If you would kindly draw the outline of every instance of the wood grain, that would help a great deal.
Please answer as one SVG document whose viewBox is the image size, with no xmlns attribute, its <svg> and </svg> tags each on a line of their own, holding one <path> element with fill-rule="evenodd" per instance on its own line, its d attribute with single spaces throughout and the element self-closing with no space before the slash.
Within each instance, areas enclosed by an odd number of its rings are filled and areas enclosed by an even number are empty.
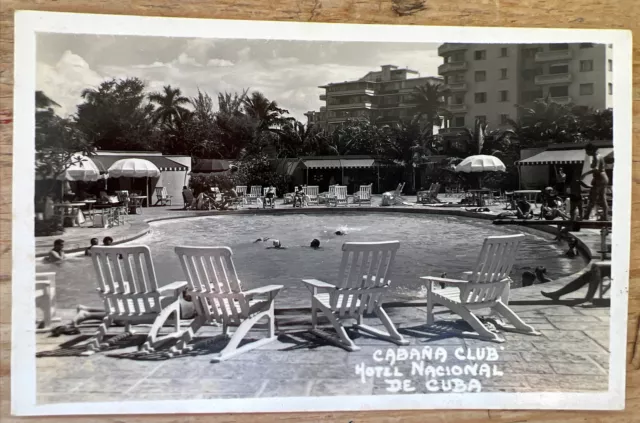
<svg viewBox="0 0 640 423">
<path fill-rule="evenodd" d="M 13 42 L 13 10 L 39 10 L 71 12 L 205 18 L 358 23 L 485 26 L 530 27 L 605 28 L 630 29 L 640 38 L 640 4 L 635 0 L 475 0 L 407 0 L 271 0 L 133 0 L 128 2 L 108 0 L 1 0 L 0 6 L 0 209 L 0 421 L 16 422 L 22 419 L 10 417 L 10 375 L 11 209 Z M 129 416 L 57 418 L 39 419 L 54 422 L 86 421 L 99 422 L 299 422 L 303 421 L 326 422 L 453 422 L 460 423 L 483 422 L 626 422 L 637 421 L 640 411 L 640 347 L 634 348 L 634 343 L 639 336 L 640 284 L 640 249 L 633 246 L 639 237 L 640 173 L 638 148 L 640 141 L 640 46 L 636 40 L 633 53 L 634 68 L 633 189 L 633 208 L 628 342 L 627 403 L 625 412 L 478 411 L 304 413 L 221 416 Z"/>
</svg>

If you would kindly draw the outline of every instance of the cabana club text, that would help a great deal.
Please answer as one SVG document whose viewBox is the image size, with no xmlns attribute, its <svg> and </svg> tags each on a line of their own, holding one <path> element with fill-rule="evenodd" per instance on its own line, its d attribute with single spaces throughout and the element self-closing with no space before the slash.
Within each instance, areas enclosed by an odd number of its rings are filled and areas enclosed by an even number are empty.
<svg viewBox="0 0 640 423">
<path fill-rule="evenodd" d="M 414 348 L 408 349 L 403 348 L 382 350 L 376 350 L 373 355 L 374 365 L 367 365 L 364 361 L 355 366 L 355 373 L 364 384 L 371 379 L 383 379 L 386 385 L 386 391 L 390 393 L 409 393 L 417 391 L 415 377 L 424 378 L 426 390 L 430 392 L 451 392 L 455 393 L 476 392 L 481 392 L 482 385 L 479 379 L 486 379 L 504 376 L 502 372 L 495 363 L 499 358 L 498 350 L 493 347 L 484 347 L 472 348 L 458 347 L 451 353 L 442 347 L 425 347 L 421 349 Z M 455 360 L 456 364 L 446 365 L 449 359 Z"/>
</svg>

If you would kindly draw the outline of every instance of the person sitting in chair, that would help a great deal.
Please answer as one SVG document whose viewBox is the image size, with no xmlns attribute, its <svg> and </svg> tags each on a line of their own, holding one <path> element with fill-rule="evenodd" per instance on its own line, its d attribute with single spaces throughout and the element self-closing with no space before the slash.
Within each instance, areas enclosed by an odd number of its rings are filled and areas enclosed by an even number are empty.
<svg viewBox="0 0 640 423">
<path fill-rule="evenodd" d="M 301 207 L 303 206 L 305 194 L 302 187 L 297 185 L 294 194 L 293 203 L 293 207 Z"/>
<path fill-rule="evenodd" d="M 267 206 L 267 205 L 273 208 L 274 206 L 275 188 L 274 186 L 270 184 L 265 194 L 264 199 L 263 208 Z"/>
<path fill-rule="evenodd" d="M 496 217 L 499 218 L 514 217 L 518 219 L 529 219 L 533 217 L 533 214 L 531 204 L 528 203 L 524 197 L 519 196 L 515 196 L 511 202 L 512 211 L 503 212 Z"/>
<path fill-rule="evenodd" d="M 547 187 L 543 192 L 543 198 L 542 202 L 541 207 L 540 217 L 549 220 L 553 220 L 559 217 L 565 220 L 568 219 L 568 216 L 558 209 L 561 203 L 562 202 L 551 187 Z"/>
</svg>

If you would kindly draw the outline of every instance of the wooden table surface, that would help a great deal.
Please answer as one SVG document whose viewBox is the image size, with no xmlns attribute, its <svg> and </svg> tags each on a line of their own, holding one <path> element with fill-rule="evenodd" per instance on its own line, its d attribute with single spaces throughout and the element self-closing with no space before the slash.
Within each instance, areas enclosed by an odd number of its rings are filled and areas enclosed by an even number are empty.
<svg viewBox="0 0 640 423">
<path fill-rule="evenodd" d="M 486 411 L 439 411 L 311 413 L 202 416 L 145 416 L 36 418 L 35 421 L 68 422 L 299 422 L 303 421 L 326 422 L 453 422 L 460 423 L 483 422 L 560 422 L 577 423 L 606 421 L 616 423 L 639 421 L 640 410 L 640 345 L 634 352 L 634 344 L 637 337 L 640 305 L 640 249 L 632 247 L 639 236 L 635 230 L 640 224 L 638 216 L 640 171 L 638 149 L 640 140 L 640 6 L 637 0 L 547 0 L 543 1 L 467 0 L 276 0 L 272 1 L 254 0 L 133 0 L 127 1 L 93 0 L 0 0 L 0 53 L 0 179 L 1 216 L 0 223 L 0 364 L 1 390 L 0 422 L 15 422 L 22 419 L 10 417 L 10 377 L 11 289 L 11 198 L 13 47 L 13 10 L 45 10 L 49 11 L 205 18 L 364 23 L 527 27 L 602 28 L 632 29 L 634 33 L 634 127 L 633 210 L 630 282 L 627 383 L 627 402 L 625 412 Z"/>
</svg>

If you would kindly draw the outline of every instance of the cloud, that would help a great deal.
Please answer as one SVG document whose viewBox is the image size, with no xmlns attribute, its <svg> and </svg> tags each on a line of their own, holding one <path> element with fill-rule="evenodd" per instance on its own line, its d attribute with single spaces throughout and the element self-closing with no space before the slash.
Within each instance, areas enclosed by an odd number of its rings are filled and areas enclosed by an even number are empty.
<svg viewBox="0 0 640 423">
<path fill-rule="evenodd" d="M 41 63 L 37 63 L 37 68 L 36 89 L 42 91 L 50 98 L 62 106 L 56 110 L 59 115 L 63 116 L 67 116 L 76 112 L 76 106 L 80 101 L 80 97 L 83 90 L 89 88 L 94 87 L 100 84 L 104 78 L 98 73 L 90 68 L 87 62 L 81 57 L 68 50 L 66 50 L 54 66 Z"/>
<path fill-rule="evenodd" d="M 211 59 L 209 60 L 208 60 L 206 65 L 209 67 L 229 67 L 234 66 L 234 63 L 228 60 L 220 59 Z"/>
</svg>

